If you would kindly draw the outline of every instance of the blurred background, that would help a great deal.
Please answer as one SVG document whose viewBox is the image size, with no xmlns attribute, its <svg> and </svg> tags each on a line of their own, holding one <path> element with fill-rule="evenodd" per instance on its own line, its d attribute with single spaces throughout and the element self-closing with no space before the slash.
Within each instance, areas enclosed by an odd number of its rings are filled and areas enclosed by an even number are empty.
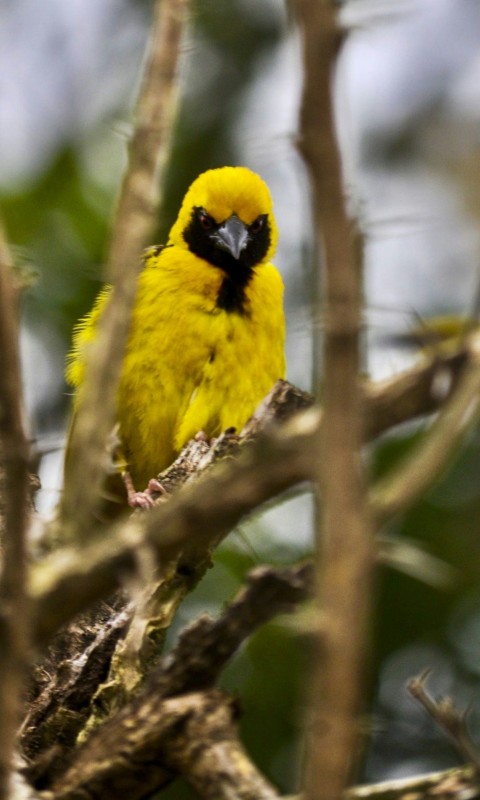
<svg viewBox="0 0 480 800">
<path fill-rule="evenodd" d="M 336 73 L 335 96 L 349 207 L 365 236 L 365 367 L 375 379 L 394 374 L 420 356 L 414 334 L 434 315 L 472 315 L 477 304 L 480 257 L 480 7 L 477 0 L 349 0 L 339 5 L 347 36 Z M 152 11 L 148 0 L 0 0 L 0 200 L 9 240 L 29 287 L 23 297 L 22 349 L 27 413 L 42 482 L 38 510 L 48 516 L 58 499 L 62 447 L 70 402 L 62 374 L 73 322 L 88 309 L 99 288 L 116 193 L 121 178 Z M 307 176 L 295 148 L 302 77 L 300 39 L 287 5 L 281 0 L 192 0 L 190 21 L 183 47 L 180 112 L 165 184 L 166 202 L 156 241 L 163 242 L 189 182 L 207 167 L 242 163 L 261 173 L 271 188 L 281 235 L 276 261 L 286 285 L 288 379 L 309 390 L 323 322 L 311 310 L 313 248 Z M 384 532 L 402 555 L 402 568 L 385 567 L 379 575 L 370 664 L 370 702 L 362 779 L 373 781 L 447 767 L 457 762 L 455 752 L 404 692 L 407 678 L 430 666 L 433 693 L 451 693 L 460 707 L 471 706 L 471 730 L 480 742 L 480 437 L 477 429 L 429 496 Z M 284 792 L 295 792 L 301 760 L 299 736 L 303 713 L 307 644 L 300 623 L 281 618 L 257 633 L 225 673 L 224 684 L 242 698 L 244 740 L 257 763 Z M 182 607 L 171 640 L 190 617 L 206 609 L 216 613 L 238 588 L 246 571 L 261 562 L 290 563 L 312 552 L 312 502 L 307 492 L 298 492 L 232 534 L 218 552 L 215 566 Z M 418 426 L 407 426 L 371 448 L 372 468 L 377 475 L 392 466 L 418 436 Z M 190 797 L 187 787 L 172 786 L 168 797 Z"/>
</svg>

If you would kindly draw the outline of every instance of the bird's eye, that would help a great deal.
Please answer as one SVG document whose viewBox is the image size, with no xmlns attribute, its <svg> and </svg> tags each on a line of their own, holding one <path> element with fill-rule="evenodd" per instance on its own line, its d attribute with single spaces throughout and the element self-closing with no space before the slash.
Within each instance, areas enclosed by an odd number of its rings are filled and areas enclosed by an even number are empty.
<svg viewBox="0 0 480 800">
<path fill-rule="evenodd" d="M 211 230 L 214 226 L 214 221 L 212 217 L 206 213 L 204 209 L 201 208 L 197 210 L 197 216 L 204 230 Z"/>
<path fill-rule="evenodd" d="M 262 229 L 264 226 L 266 219 L 266 215 L 260 215 L 250 226 L 250 232 L 254 234 L 258 234 Z"/>
</svg>

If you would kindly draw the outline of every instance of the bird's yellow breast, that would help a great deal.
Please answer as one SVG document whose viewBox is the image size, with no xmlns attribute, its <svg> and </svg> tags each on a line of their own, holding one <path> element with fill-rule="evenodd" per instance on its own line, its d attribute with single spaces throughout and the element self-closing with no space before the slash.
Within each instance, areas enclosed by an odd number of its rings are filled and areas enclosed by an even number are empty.
<svg viewBox="0 0 480 800">
<path fill-rule="evenodd" d="M 141 275 L 130 335 L 122 368 L 118 397 L 120 431 L 134 480 L 143 482 L 166 466 L 186 442 L 202 429 L 210 438 L 230 426 L 240 429 L 276 380 L 284 375 L 284 326 L 282 308 L 283 287 L 279 274 L 271 264 L 259 265 L 246 291 L 245 314 L 227 312 L 218 308 L 216 302 L 223 277 L 221 273 L 195 256 L 172 247 L 165 250 L 149 264 Z"/>
</svg>

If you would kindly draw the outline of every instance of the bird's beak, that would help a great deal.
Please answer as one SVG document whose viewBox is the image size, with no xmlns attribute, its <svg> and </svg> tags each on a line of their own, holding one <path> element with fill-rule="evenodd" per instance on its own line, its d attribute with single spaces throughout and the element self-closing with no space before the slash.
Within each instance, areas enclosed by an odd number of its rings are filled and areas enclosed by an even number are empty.
<svg viewBox="0 0 480 800">
<path fill-rule="evenodd" d="M 244 250 L 247 244 L 248 234 L 248 227 L 233 213 L 215 232 L 212 237 L 217 247 L 230 253 L 234 259 L 238 260 L 242 251 Z"/>
</svg>

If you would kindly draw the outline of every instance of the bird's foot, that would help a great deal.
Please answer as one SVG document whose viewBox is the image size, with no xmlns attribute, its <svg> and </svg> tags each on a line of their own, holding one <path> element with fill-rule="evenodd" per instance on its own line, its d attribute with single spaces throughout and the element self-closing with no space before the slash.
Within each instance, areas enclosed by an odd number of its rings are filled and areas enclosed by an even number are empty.
<svg viewBox="0 0 480 800">
<path fill-rule="evenodd" d="M 135 510 L 136 508 L 147 509 L 152 508 L 155 504 L 156 499 L 155 495 L 165 495 L 169 493 L 156 478 L 150 480 L 146 489 L 142 491 L 136 491 L 130 473 L 125 471 L 122 476 L 126 488 L 128 505 Z"/>
</svg>

